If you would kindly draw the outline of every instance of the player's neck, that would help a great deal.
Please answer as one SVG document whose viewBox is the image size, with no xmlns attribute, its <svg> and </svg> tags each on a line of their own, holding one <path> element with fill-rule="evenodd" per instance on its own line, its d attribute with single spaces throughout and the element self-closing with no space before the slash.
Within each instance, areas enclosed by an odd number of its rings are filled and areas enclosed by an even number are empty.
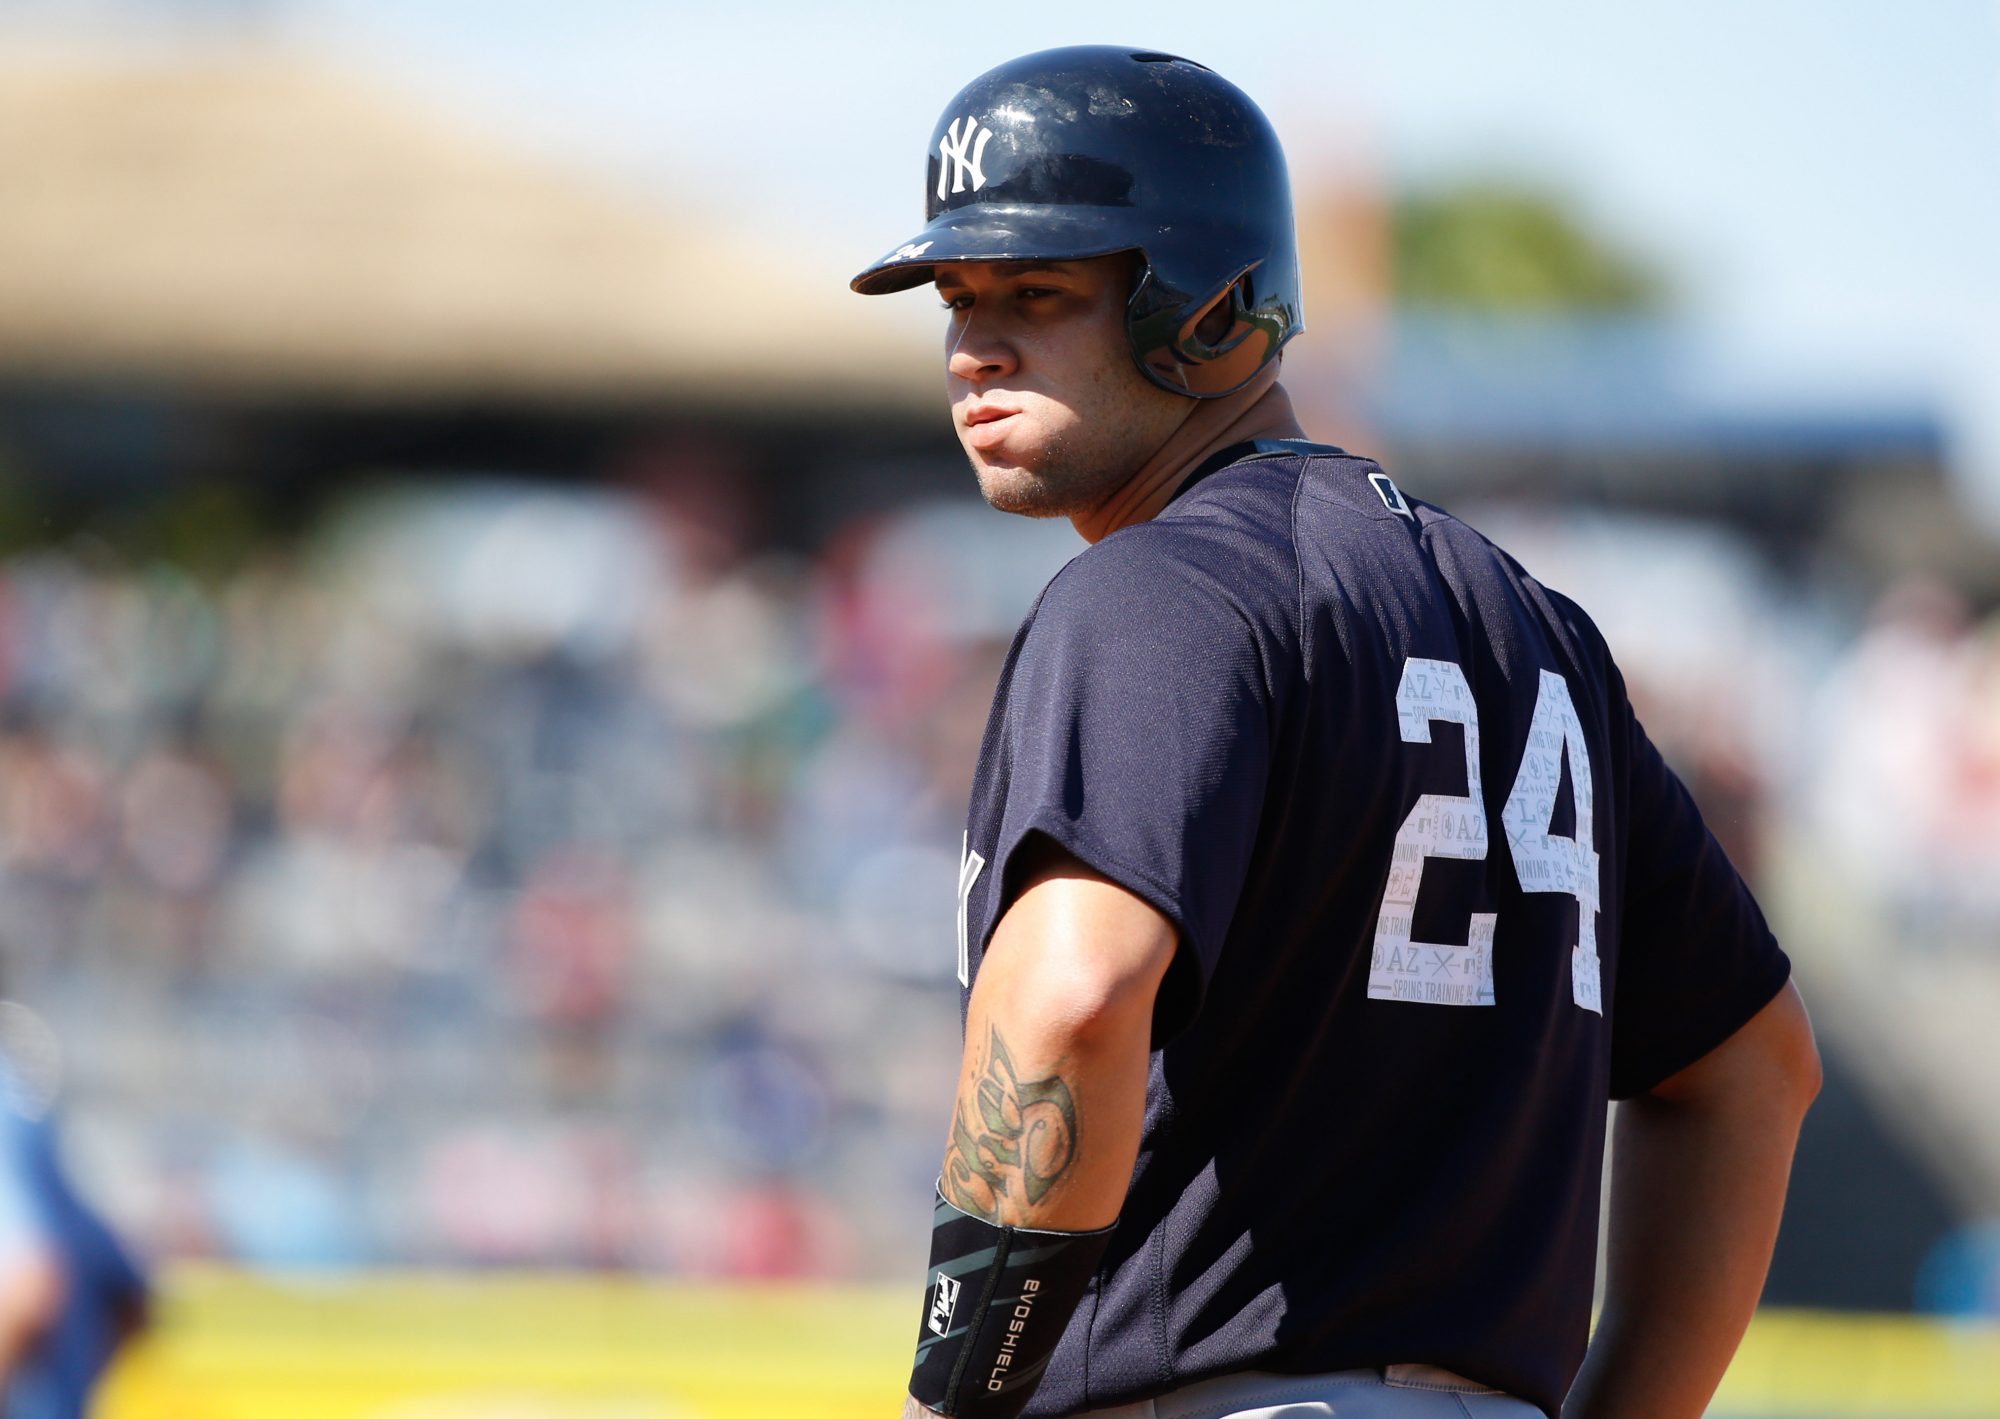
<svg viewBox="0 0 2000 1419">
<path fill-rule="evenodd" d="M 1086 541 L 1094 543 L 1120 528 L 1151 519 L 1166 507 L 1187 477 L 1204 459 L 1234 444 L 1261 438 L 1304 438 L 1287 394 L 1277 380 L 1277 366 L 1271 365 L 1246 388 L 1234 394 L 1198 403 L 1190 415 L 1132 478 L 1092 511 L 1071 517 L 1072 524 Z"/>
</svg>

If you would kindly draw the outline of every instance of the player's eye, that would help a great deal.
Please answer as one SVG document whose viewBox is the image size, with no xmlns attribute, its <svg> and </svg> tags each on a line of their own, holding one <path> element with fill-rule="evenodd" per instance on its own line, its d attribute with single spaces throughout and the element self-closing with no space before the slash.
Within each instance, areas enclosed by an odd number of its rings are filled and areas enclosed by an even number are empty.
<svg viewBox="0 0 2000 1419">
<path fill-rule="evenodd" d="M 941 297 L 940 308 L 949 311 L 969 309 L 972 297 L 966 293 Z"/>
</svg>

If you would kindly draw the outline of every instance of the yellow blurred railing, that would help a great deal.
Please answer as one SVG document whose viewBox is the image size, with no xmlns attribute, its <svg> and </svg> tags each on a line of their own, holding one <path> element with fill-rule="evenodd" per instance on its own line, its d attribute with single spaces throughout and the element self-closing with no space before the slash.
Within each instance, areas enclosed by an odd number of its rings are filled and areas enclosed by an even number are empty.
<svg viewBox="0 0 2000 1419">
<path fill-rule="evenodd" d="M 515 1272 L 430 1274 L 378 1273 L 310 1281 L 204 1268 L 177 1268 L 166 1274 L 156 1327 L 118 1364 L 101 1397 L 96 1419 L 786 1419 L 893 1419 L 917 1322 L 910 1289 L 700 1285 Z M 1751 1419 L 1996 1419 L 2000 1414 L 2000 1326 L 1955 1327 L 1908 1317 L 1862 1317 L 1793 1311 L 1760 1314 L 1712 1412 Z"/>
</svg>

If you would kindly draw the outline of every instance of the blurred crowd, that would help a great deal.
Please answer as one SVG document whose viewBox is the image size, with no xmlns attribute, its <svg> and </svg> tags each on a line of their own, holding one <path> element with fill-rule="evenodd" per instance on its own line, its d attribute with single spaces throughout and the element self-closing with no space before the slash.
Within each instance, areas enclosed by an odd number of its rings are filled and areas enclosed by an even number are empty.
<svg viewBox="0 0 2000 1419">
<path fill-rule="evenodd" d="M 1912 581 L 1896 586 L 1878 602 L 1855 643 L 1822 688 L 1813 816 L 1847 872 L 1884 905 L 1894 936 L 1907 947 L 1932 953 L 1974 950 L 2000 960 L 2000 615 L 1978 622 L 1951 587 L 1930 581 Z"/>
<path fill-rule="evenodd" d="M 73 1158 L 113 1216 L 153 1255 L 320 1267 L 389 1263 L 588 1265 L 698 1276 L 890 1276 L 914 1269 L 958 1054 L 951 915 L 963 810 L 991 686 L 1013 627 L 1042 581 L 1078 546 L 1067 527 L 998 517 L 976 504 L 934 503 L 851 525 L 807 559 L 720 534 L 698 501 L 618 488 L 458 482 L 425 484 L 351 505 L 312 535 L 219 576 L 123 560 L 94 545 L 47 547 L 0 564 L 0 992 L 32 1003 L 59 1039 Z M 1868 891 L 1992 947 L 2000 915 L 2000 621 L 1976 622 L 1940 588 L 1900 587 L 1850 624 L 1802 610 L 1727 533 L 1679 524 L 1541 517 L 1497 507 L 1475 515 L 1546 580 L 1590 604 L 1627 667 L 1646 718 L 1751 872 L 1772 832 L 1811 831 L 1839 847 Z"/>
<path fill-rule="evenodd" d="M 951 913 L 955 834 L 989 663 L 840 548 L 818 567 L 751 555 L 716 567 L 662 510 L 617 494 L 460 484 L 361 507 L 305 548 L 207 584 L 175 570 L 56 550 L 14 559 L 0 583 L 0 911 L 9 989 L 45 1013 L 62 1043 L 76 1150 L 112 1210 L 158 1253 L 316 1266 L 366 1262 L 579 1263 L 706 1274 L 849 1273 L 866 1265 L 875 1196 L 923 1195 L 955 1045 L 951 948 L 926 939 Z"/>
</svg>

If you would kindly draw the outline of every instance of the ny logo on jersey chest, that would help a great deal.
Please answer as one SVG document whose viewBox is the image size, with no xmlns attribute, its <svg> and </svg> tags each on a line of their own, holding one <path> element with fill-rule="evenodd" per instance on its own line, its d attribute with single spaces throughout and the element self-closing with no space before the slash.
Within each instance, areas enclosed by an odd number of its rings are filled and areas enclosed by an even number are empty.
<svg viewBox="0 0 2000 1419">
<path fill-rule="evenodd" d="M 956 923 L 957 939 L 957 979 L 962 986 L 969 986 L 969 898 L 986 860 L 969 846 L 969 832 L 962 839 L 961 860 L 958 881 Z"/>
</svg>

